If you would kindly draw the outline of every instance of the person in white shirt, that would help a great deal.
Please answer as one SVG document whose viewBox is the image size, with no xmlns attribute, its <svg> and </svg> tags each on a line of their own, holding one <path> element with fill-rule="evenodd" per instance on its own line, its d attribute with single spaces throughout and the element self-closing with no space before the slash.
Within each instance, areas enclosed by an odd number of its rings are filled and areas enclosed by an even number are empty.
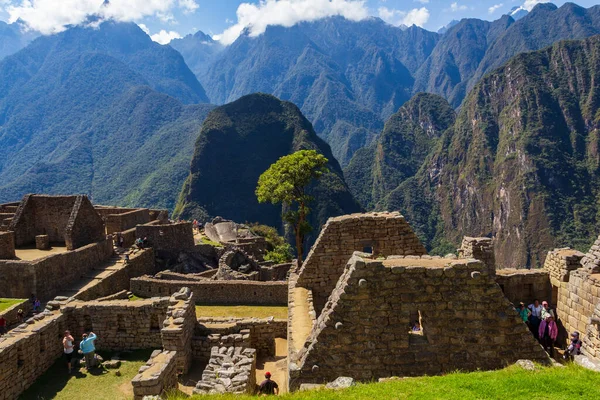
<svg viewBox="0 0 600 400">
<path fill-rule="evenodd" d="M 530 323 L 530 328 L 533 334 L 537 339 L 539 335 L 538 331 L 541 320 L 541 316 L 543 307 L 537 299 L 531 304 L 527 307 L 531 310 Z"/>
</svg>

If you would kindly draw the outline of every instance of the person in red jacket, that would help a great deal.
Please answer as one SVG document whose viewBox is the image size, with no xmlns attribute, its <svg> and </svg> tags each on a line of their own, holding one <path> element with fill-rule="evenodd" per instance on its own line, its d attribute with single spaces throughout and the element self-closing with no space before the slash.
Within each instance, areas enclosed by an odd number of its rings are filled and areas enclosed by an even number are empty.
<svg viewBox="0 0 600 400">
<path fill-rule="evenodd" d="M 558 328 L 556 323 L 551 315 L 547 315 L 546 317 L 540 324 L 538 333 L 539 335 L 540 343 L 552 358 L 554 354 L 554 343 L 558 335 Z"/>
</svg>

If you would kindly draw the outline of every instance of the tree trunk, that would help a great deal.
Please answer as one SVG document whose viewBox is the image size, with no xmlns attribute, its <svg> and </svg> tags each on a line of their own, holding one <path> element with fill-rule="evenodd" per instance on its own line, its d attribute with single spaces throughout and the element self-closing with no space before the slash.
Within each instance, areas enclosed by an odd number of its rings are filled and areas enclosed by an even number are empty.
<svg viewBox="0 0 600 400">
<path fill-rule="evenodd" d="M 299 208 L 298 219 L 297 224 L 295 228 L 296 242 L 298 265 L 301 268 L 303 261 L 303 245 L 304 235 L 302 232 L 303 227 L 305 218 L 304 203 L 300 201 Z"/>
</svg>

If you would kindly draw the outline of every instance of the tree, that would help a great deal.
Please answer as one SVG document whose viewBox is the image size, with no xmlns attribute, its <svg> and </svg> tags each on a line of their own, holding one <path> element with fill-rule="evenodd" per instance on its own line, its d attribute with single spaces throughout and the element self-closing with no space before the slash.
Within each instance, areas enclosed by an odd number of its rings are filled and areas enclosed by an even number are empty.
<svg viewBox="0 0 600 400">
<path fill-rule="evenodd" d="M 303 262 L 303 246 L 305 234 L 313 230 L 306 218 L 310 210 L 307 204 L 314 199 L 305 192 L 312 180 L 320 178 L 327 170 L 328 159 L 314 150 L 302 150 L 289 155 L 283 156 L 259 177 L 256 195 L 260 203 L 270 202 L 274 204 L 282 203 L 286 211 L 282 214 L 284 221 L 292 226 L 294 231 L 299 265 Z"/>
</svg>

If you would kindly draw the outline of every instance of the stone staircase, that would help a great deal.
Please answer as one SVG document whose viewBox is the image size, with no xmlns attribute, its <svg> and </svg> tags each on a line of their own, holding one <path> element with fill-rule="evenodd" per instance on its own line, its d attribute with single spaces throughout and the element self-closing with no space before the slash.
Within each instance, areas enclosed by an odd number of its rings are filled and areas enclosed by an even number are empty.
<svg viewBox="0 0 600 400">
<path fill-rule="evenodd" d="M 72 297 L 84 291 L 98 282 L 112 273 L 112 272 L 121 268 L 124 261 L 124 258 L 119 255 L 115 254 L 109 259 L 103 263 L 94 267 L 68 288 L 59 292 L 57 296 Z"/>
<path fill-rule="evenodd" d="M 0 231 L 4 231 L 8 230 L 8 228 L 17 210 L 18 206 L 17 204 L 5 204 L 0 206 Z"/>
</svg>

